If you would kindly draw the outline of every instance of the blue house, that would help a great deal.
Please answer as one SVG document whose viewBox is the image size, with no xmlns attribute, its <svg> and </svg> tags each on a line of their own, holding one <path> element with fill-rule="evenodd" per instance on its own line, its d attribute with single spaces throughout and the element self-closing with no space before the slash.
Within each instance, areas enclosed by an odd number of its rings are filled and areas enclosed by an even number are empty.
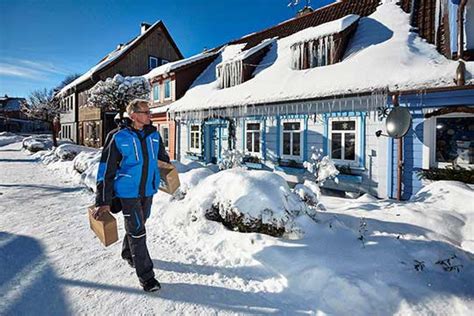
<svg viewBox="0 0 474 316">
<path fill-rule="evenodd" d="M 302 166 L 314 149 L 332 158 L 341 172 L 338 184 L 327 182 L 326 187 L 345 191 L 366 192 L 379 197 L 396 197 L 398 193 L 398 141 L 387 137 L 377 137 L 375 132 L 386 129 L 386 114 L 393 107 L 392 96 L 397 96 L 399 104 L 409 109 L 413 117 L 412 127 L 403 140 L 403 167 L 400 196 L 406 200 L 423 186 L 416 173 L 421 169 L 442 168 L 453 162 L 471 169 L 474 165 L 474 62 L 469 60 L 474 56 L 473 4 L 463 7 L 464 24 L 458 25 L 456 21 L 459 3 L 450 0 L 432 1 L 348 0 L 338 2 L 228 43 L 220 48 L 218 57 L 200 74 L 182 98 L 170 104 L 168 115 L 177 121 L 176 150 L 178 159 L 192 159 L 208 163 L 217 163 L 226 149 L 236 149 L 244 153 L 249 167 L 276 171 L 292 183 L 303 182 L 309 175 Z M 456 40 L 459 26 L 463 29 L 462 41 Z M 460 41 L 462 49 L 456 47 Z"/>
</svg>

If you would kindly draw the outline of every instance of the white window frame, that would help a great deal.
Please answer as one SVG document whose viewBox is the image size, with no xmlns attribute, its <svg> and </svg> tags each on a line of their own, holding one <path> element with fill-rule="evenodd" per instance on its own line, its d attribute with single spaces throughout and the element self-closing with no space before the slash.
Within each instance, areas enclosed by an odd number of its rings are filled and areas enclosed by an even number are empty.
<svg viewBox="0 0 474 316">
<path fill-rule="evenodd" d="M 449 162 L 438 162 L 436 159 L 436 129 L 437 119 L 442 118 L 459 118 L 474 117 L 474 114 L 464 113 L 451 113 L 449 114 L 441 115 L 428 118 L 424 120 L 423 137 L 424 140 L 423 145 L 423 152 L 422 167 L 423 169 L 436 168 L 445 168 L 453 164 Z M 463 167 L 474 168 L 474 164 L 462 164 L 458 164 Z"/>
<path fill-rule="evenodd" d="M 189 140 L 188 145 L 188 149 L 190 152 L 197 153 L 201 153 L 201 140 L 202 134 L 201 125 L 199 124 L 191 124 L 189 125 L 188 140 Z M 198 138 L 197 147 L 191 147 L 191 140 L 193 136 L 194 132 L 198 134 Z M 198 127 L 198 131 L 192 131 L 192 127 L 194 126 L 196 126 Z"/>
<path fill-rule="evenodd" d="M 157 84 L 154 84 L 152 90 L 152 99 L 154 103 L 157 103 L 161 101 L 161 86 L 158 82 Z M 155 92 L 155 87 L 159 88 L 158 89 L 158 97 L 159 98 L 155 99 L 155 95 L 154 90 Z"/>
<path fill-rule="evenodd" d="M 171 100 L 172 98 L 173 93 L 172 92 L 172 81 L 170 79 L 166 79 L 168 80 L 165 80 L 163 85 L 164 87 L 163 86 L 164 93 L 163 91 L 164 96 L 164 100 Z M 169 84 L 169 97 L 166 97 L 166 85 Z"/>
<path fill-rule="evenodd" d="M 169 124 L 160 124 L 159 126 L 160 132 L 161 138 L 162 136 L 162 141 L 165 146 L 165 148 L 168 152 L 169 150 L 170 132 Z M 167 129 L 168 131 L 168 146 L 165 145 L 164 129 Z"/>
<path fill-rule="evenodd" d="M 263 126 L 263 122 L 258 120 L 249 120 L 245 122 L 244 145 L 244 152 L 249 155 L 255 157 L 262 158 L 262 146 Z M 247 147 L 247 135 L 256 133 L 257 132 L 261 133 L 258 141 L 260 142 L 259 147 L 259 152 L 257 152 L 249 151 Z M 249 131 L 247 126 L 249 125 L 247 124 L 259 124 L 259 130 L 253 130 Z M 255 148 L 254 137 L 252 137 L 253 146 L 251 147 Z"/>
<path fill-rule="evenodd" d="M 360 136 L 361 134 L 359 120 L 357 117 L 349 116 L 343 117 L 332 117 L 328 119 L 328 153 L 330 158 L 334 161 L 336 165 L 347 165 L 355 167 L 359 167 L 360 155 Z M 333 130 L 332 127 L 332 123 L 339 121 L 351 121 L 355 123 L 355 129 L 347 131 L 341 130 L 335 130 L 335 132 L 342 134 L 341 141 L 341 159 L 336 159 L 332 157 L 332 134 Z M 349 160 L 343 159 L 345 152 L 345 135 L 350 133 L 354 134 L 355 143 L 354 160 Z"/>
<path fill-rule="evenodd" d="M 280 156 L 282 159 L 293 160 L 300 162 L 303 160 L 304 144 L 305 140 L 304 139 L 304 119 L 282 119 L 280 123 Z M 300 154 L 298 155 L 287 155 L 283 154 L 284 150 L 283 148 L 284 140 L 284 123 L 298 123 L 300 124 L 300 128 L 298 132 L 300 133 Z M 293 137 L 291 137 L 290 140 L 290 145 L 291 151 L 293 148 Z M 295 134 L 296 131 L 291 132 Z"/>
<path fill-rule="evenodd" d="M 149 56 L 148 62 L 149 70 L 151 70 L 155 68 L 160 66 L 159 63 L 159 59 L 157 57 L 153 56 Z M 154 67 L 152 67 L 152 61 L 153 59 L 156 63 L 156 66 Z"/>
</svg>

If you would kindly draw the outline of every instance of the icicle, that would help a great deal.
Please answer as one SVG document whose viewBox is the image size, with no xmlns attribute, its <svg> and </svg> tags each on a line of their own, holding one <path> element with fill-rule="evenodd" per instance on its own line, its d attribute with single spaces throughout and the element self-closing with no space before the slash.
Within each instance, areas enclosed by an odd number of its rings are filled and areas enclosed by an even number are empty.
<svg viewBox="0 0 474 316">
<path fill-rule="evenodd" d="M 328 65 L 329 46 L 328 43 L 328 37 L 326 37 L 328 36 L 324 37 L 324 50 L 325 48 L 324 55 L 324 65 Z"/>
<path fill-rule="evenodd" d="M 336 62 L 333 59 L 334 55 L 330 53 L 333 51 L 334 43 L 334 38 L 332 34 L 330 37 L 329 35 L 329 44 L 328 51 L 330 55 L 329 56 L 329 63 L 333 64 Z"/>
</svg>

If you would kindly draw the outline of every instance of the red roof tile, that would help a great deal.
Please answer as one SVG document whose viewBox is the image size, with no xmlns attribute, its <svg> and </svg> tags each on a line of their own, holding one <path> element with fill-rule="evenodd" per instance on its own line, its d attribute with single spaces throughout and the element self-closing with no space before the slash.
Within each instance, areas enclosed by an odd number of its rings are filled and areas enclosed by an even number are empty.
<svg viewBox="0 0 474 316">
<path fill-rule="evenodd" d="M 307 28 L 316 26 L 335 20 L 339 19 L 349 14 L 356 14 L 362 16 L 367 16 L 373 13 L 380 2 L 380 0 L 342 0 L 342 1 L 334 3 L 316 10 L 313 12 L 284 22 L 264 30 L 236 40 L 230 42 L 230 44 L 243 43 L 247 43 L 245 49 L 251 48 L 264 40 L 264 39 L 276 37 L 282 38 L 290 35 Z"/>
</svg>

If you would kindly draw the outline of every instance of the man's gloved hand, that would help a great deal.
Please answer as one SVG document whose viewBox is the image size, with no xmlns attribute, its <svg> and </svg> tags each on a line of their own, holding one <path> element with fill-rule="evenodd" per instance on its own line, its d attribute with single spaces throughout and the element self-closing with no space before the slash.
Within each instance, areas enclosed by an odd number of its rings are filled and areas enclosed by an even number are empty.
<svg viewBox="0 0 474 316">
<path fill-rule="evenodd" d="M 100 220 L 102 217 L 104 213 L 110 212 L 110 206 L 108 205 L 105 205 L 97 207 L 96 208 L 92 214 L 93 218 L 97 220 Z"/>
</svg>

